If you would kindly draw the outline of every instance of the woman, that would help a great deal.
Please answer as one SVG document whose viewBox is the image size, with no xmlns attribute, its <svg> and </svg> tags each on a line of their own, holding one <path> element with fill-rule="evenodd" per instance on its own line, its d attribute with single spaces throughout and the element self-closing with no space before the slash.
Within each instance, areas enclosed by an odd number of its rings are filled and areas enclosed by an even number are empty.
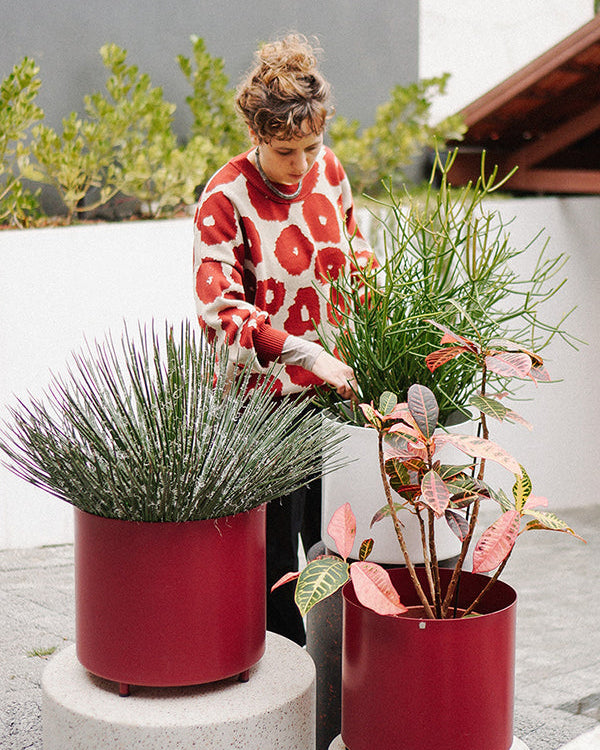
<svg viewBox="0 0 600 750">
<path fill-rule="evenodd" d="M 290 35 L 280 41 L 264 45 L 257 53 L 256 66 L 238 88 L 236 103 L 248 127 L 253 149 L 232 159 L 214 175 L 205 188 L 196 210 L 194 245 L 197 313 L 208 338 L 228 343 L 236 363 L 252 362 L 258 378 L 274 361 L 284 365 L 273 385 L 278 394 L 308 397 L 315 385 L 328 384 L 345 398 L 352 398 L 355 383 L 352 367 L 326 352 L 318 342 L 316 327 L 326 334 L 336 325 L 328 300 L 330 279 L 350 267 L 350 238 L 353 257 L 363 264 L 373 257 L 356 225 L 350 185 L 339 161 L 323 143 L 326 122 L 330 114 L 330 88 L 319 72 L 313 49 L 303 37 Z M 297 569 L 297 533 L 301 533 L 305 550 L 320 539 L 320 481 L 279 503 L 270 503 L 267 510 L 267 583 L 269 588 L 283 573 Z M 267 629 L 304 644 L 304 628 L 288 586 L 268 596 Z"/>
</svg>

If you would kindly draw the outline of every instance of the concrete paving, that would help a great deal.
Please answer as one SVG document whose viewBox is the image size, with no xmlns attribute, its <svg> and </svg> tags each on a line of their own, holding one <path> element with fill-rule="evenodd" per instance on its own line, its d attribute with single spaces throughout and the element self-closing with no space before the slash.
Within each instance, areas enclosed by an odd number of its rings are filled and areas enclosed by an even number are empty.
<svg viewBox="0 0 600 750">
<path fill-rule="evenodd" d="M 600 509 L 599 505 L 559 512 L 587 541 L 586 545 L 564 534 L 541 532 L 526 533 L 519 542 L 502 579 L 517 589 L 519 596 L 518 618 L 515 734 L 532 750 L 600 750 Z M 0 750 L 27 750 L 41 747 L 41 675 L 51 653 L 74 642 L 73 549 L 71 545 L 23 550 L 0 550 Z"/>
</svg>

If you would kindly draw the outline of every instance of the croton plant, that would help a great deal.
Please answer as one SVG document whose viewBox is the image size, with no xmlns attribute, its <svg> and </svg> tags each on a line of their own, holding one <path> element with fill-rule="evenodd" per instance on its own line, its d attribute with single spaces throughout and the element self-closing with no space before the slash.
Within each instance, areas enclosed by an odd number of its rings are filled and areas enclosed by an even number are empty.
<svg viewBox="0 0 600 750">
<path fill-rule="evenodd" d="M 481 374 L 479 391 L 470 398 L 470 406 L 477 412 L 478 434 L 453 434 L 438 427 L 439 408 L 435 397 L 429 388 L 415 383 L 408 391 L 407 402 L 400 403 L 394 393 L 382 393 L 378 405 L 360 404 L 367 423 L 377 431 L 380 469 L 388 504 L 375 512 L 372 523 L 391 517 L 403 556 L 426 617 L 440 619 L 457 616 L 453 606 L 455 594 L 468 552 L 474 542 L 481 501 L 496 501 L 502 513 L 483 533 L 473 546 L 472 572 L 492 574 L 486 588 L 458 616 L 467 616 L 475 611 L 478 603 L 504 570 L 519 535 L 534 530 L 546 529 L 577 535 L 566 523 L 547 510 L 548 499 L 532 494 L 532 483 L 524 468 L 505 450 L 490 439 L 488 419 L 507 421 L 531 427 L 525 420 L 503 403 L 503 392 L 488 393 L 490 377 L 530 379 L 536 382 L 550 381 L 550 377 L 540 357 L 509 341 L 499 342 L 492 347 L 469 340 L 434 322 L 443 332 L 440 349 L 427 355 L 427 365 L 432 372 L 458 356 L 474 356 Z M 383 615 L 401 615 L 407 611 L 384 568 L 367 560 L 374 543 L 370 538 L 362 543 L 358 561 L 348 560 L 356 535 L 356 521 L 349 502 L 334 512 L 327 529 L 340 555 L 328 554 L 309 562 L 302 572 L 288 573 L 273 588 L 296 579 L 296 602 L 303 616 L 316 604 L 336 591 L 351 577 L 357 598 L 364 605 Z M 441 588 L 435 538 L 435 520 L 445 519 L 462 544 L 449 586 L 444 592 Z M 419 521 L 427 585 L 421 586 L 404 539 L 402 513 L 412 513 Z M 514 476 L 511 494 L 489 486 L 484 480 L 487 461 L 498 463 Z M 439 451 L 449 444 L 465 455 L 465 462 L 459 466 L 442 463 Z"/>
</svg>

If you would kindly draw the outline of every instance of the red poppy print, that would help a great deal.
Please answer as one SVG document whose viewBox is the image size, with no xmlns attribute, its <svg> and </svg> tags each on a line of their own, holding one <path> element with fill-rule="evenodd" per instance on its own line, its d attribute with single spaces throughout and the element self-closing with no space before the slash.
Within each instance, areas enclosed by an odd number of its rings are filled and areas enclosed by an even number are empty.
<svg viewBox="0 0 600 750">
<path fill-rule="evenodd" d="M 323 381 L 311 372 L 299 366 L 293 365 L 289 365 L 285 368 L 288 376 L 293 384 L 303 387 L 307 387 L 317 385 L 322 385 L 324 381 Z"/>
<path fill-rule="evenodd" d="M 218 297 L 231 286 L 231 280 L 227 278 L 223 272 L 221 263 L 214 261 L 204 261 L 198 269 L 196 277 L 196 292 L 200 301 L 206 304 L 212 303 Z"/>
<path fill-rule="evenodd" d="M 248 249 L 248 255 L 256 267 L 263 260 L 260 237 L 255 225 L 252 220 L 247 217 L 242 217 L 242 231 L 244 236 L 245 244 Z"/>
<path fill-rule="evenodd" d="M 277 313 L 284 303 L 285 295 L 285 285 L 281 282 L 272 278 L 265 280 L 260 280 L 257 282 L 256 297 L 256 304 L 271 315 Z"/>
<path fill-rule="evenodd" d="M 231 241 L 236 237 L 238 230 L 233 207 L 229 200 L 219 192 L 208 197 L 202 205 L 196 215 L 196 225 L 200 233 L 201 241 L 207 245 L 213 245 Z"/>
<path fill-rule="evenodd" d="M 315 277 L 319 280 L 325 282 L 337 279 L 341 271 L 345 264 L 346 258 L 343 252 L 338 247 L 328 247 L 319 251 L 315 263 Z"/>
<path fill-rule="evenodd" d="M 317 242 L 337 243 L 340 239 L 340 232 L 337 215 L 332 204 L 324 195 L 317 193 L 313 193 L 307 197 L 303 204 L 303 216 L 308 225 L 313 239 Z"/>
<path fill-rule="evenodd" d="M 247 183 L 248 196 L 260 219 L 268 221 L 286 221 L 289 215 L 290 203 L 285 203 L 277 202 L 266 197 L 265 192 L 251 182 Z"/>
<path fill-rule="evenodd" d="M 327 155 L 331 158 L 326 158 L 325 176 L 330 185 L 337 186 L 341 183 L 344 175 L 343 171 L 336 158 L 331 154 Z"/>
<path fill-rule="evenodd" d="M 284 325 L 285 330 L 289 333 L 300 336 L 311 330 L 320 323 L 319 295 L 315 289 L 309 287 L 299 289 L 296 295 L 294 303 L 290 306 L 288 317 Z"/>
<path fill-rule="evenodd" d="M 279 236 L 276 242 L 275 251 L 275 255 L 283 268 L 293 275 L 299 275 L 309 268 L 314 248 L 312 244 L 296 225 L 291 225 L 284 229 Z"/>
</svg>

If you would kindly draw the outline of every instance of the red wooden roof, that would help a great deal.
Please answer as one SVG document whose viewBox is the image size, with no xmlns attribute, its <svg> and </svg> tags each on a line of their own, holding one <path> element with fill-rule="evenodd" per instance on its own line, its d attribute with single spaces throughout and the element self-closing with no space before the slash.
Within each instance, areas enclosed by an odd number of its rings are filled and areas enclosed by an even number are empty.
<svg viewBox="0 0 600 750">
<path fill-rule="evenodd" d="M 477 178 L 480 172 L 481 150 L 486 149 L 486 172 L 497 163 L 500 177 L 516 165 L 520 168 L 505 186 L 510 191 L 545 193 L 587 193 L 600 194 L 600 19 L 599 15 L 461 111 L 468 130 L 463 141 L 458 143 L 459 151 L 450 175 L 451 183 L 458 185 Z"/>
</svg>

